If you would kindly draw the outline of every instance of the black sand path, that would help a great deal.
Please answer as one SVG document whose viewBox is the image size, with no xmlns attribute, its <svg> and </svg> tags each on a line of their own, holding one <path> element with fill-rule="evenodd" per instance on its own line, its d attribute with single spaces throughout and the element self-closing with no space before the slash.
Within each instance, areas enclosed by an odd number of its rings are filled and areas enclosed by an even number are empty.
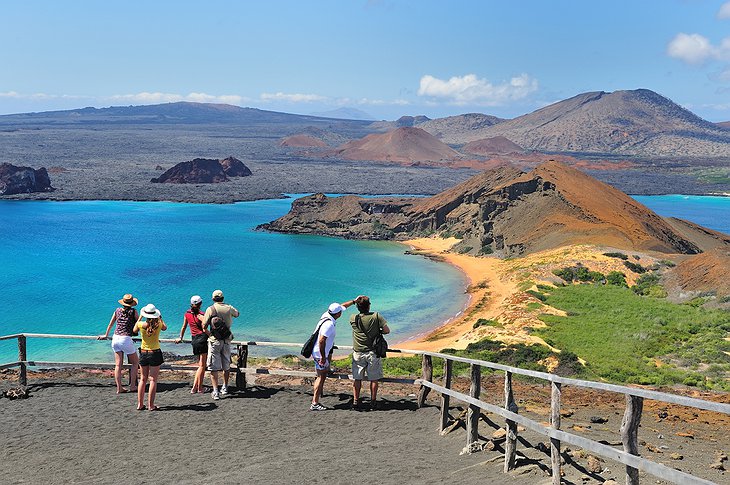
<svg viewBox="0 0 730 485">
<path fill-rule="evenodd" d="M 441 438 L 436 431 L 438 412 L 436 405 L 416 410 L 415 397 L 385 396 L 383 410 L 360 412 L 349 410 L 349 396 L 342 391 L 328 392 L 322 402 L 333 410 L 310 413 L 311 387 L 280 385 L 257 386 L 216 402 L 208 395 L 190 395 L 187 382 L 161 382 L 157 401 L 161 412 L 136 411 L 133 394 L 116 395 L 109 380 L 96 378 L 61 382 L 33 382 L 30 399 L 19 401 L 0 400 L 2 483 L 448 483 L 501 483 L 526 484 L 545 483 L 549 478 L 537 470 L 515 478 L 501 473 L 501 461 L 483 463 L 497 453 L 481 453 L 459 456 L 466 436 L 462 430 Z"/>
</svg>

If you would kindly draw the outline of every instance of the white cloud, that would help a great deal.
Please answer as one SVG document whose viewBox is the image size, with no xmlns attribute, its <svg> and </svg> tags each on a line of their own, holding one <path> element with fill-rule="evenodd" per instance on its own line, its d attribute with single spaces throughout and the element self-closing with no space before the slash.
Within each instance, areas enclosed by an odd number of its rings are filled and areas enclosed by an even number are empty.
<svg viewBox="0 0 730 485">
<path fill-rule="evenodd" d="M 12 91 L 7 92 L 0 92 L 0 98 L 12 99 L 27 100 L 41 100 L 64 99 L 86 99 L 91 98 L 87 96 L 67 95 L 61 95 L 41 93 L 25 94 Z"/>
<path fill-rule="evenodd" d="M 300 103 L 323 102 L 329 99 L 326 97 L 314 94 L 301 94 L 299 93 L 289 94 L 281 92 L 275 93 L 262 93 L 259 98 L 263 101 L 282 101 L 294 103 Z"/>
<path fill-rule="evenodd" d="M 730 19 L 730 2 L 725 2 L 720 8 L 717 14 L 717 18 L 720 19 Z"/>
<path fill-rule="evenodd" d="M 524 98 L 538 89 L 538 82 L 526 74 L 522 74 L 504 83 L 495 85 L 485 79 L 479 78 L 474 74 L 468 74 L 463 76 L 454 76 L 447 80 L 442 80 L 430 75 L 425 75 L 421 78 L 418 95 L 442 99 L 457 105 L 472 103 L 489 106 L 493 106 Z"/>
<path fill-rule="evenodd" d="M 154 104 L 184 101 L 206 103 L 221 103 L 239 105 L 248 99 L 237 95 L 211 95 L 204 93 L 190 93 L 186 95 L 172 93 L 150 92 L 142 92 L 134 94 L 115 95 L 101 98 L 114 103 L 127 103 Z"/>
<path fill-rule="evenodd" d="M 707 38 L 699 34 L 691 34 L 679 33 L 669 42 L 667 49 L 668 56 L 679 59 L 691 64 L 700 64 L 713 57 L 715 49 Z"/>
</svg>

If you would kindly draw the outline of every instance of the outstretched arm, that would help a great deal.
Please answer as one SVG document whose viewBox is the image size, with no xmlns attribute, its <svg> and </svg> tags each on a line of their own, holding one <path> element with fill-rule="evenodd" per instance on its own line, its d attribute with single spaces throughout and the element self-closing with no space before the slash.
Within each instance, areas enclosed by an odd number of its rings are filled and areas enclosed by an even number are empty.
<svg viewBox="0 0 730 485">
<path fill-rule="evenodd" d="M 185 331 L 187 327 L 187 321 L 184 316 L 182 327 L 180 331 L 180 335 L 178 339 L 177 338 L 175 343 L 181 343 L 183 339 Z"/>
<path fill-rule="evenodd" d="M 100 340 L 104 340 L 107 339 L 112 327 L 114 324 L 116 320 L 116 311 L 112 316 L 109 323 L 105 333 L 103 336 L 96 337 Z"/>
</svg>

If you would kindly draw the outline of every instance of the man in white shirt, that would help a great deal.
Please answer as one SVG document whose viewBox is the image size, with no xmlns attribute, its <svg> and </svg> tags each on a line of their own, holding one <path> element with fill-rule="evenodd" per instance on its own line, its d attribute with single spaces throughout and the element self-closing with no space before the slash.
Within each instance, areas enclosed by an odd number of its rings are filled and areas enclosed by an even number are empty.
<svg viewBox="0 0 730 485">
<path fill-rule="evenodd" d="M 317 411 L 326 410 L 327 408 L 320 404 L 319 400 L 322 394 L 325 381 L 330 368 L 330 361 L 336 333 L 336 321 L 342 314 L 344 310 L 354 304 L 354 299 L 341 304 L 337 303 L 332 303 L 329 307 L 327 312 L 323 313 L 318 323 L 318 336 L 312 354 L 317 375 L 314 384 L 313 398 L 310 407 L 310 411 Z"/>
</svg>

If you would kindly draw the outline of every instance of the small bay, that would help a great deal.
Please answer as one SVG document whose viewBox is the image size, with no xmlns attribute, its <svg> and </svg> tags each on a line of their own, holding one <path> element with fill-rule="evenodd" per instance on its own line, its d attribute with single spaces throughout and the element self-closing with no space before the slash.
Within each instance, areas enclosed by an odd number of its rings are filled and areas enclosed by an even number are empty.
<svg viewBox="0 0 730 485">
<path fill-rule="evenodd" d="M 104 201 L 64 202 L 34 201 L 0 201 L 0 223 L 5 229 L 0 248 L 3 263 L 5 315 L 0 322 L 0 335 L 20 332 L 95 335 L 103 334 L 119 298 L 126 293 L 134 293 L 141 306 L 151 302 L 160 308 L 168 327 L 163 337 L 176 338 L 191 295 L 200 293 L 207 307 L 213 290 L 221 288 L 229 302 L 242 311 L 233 329 L 237 339 L 285 342 L 304 342 L 331 301 L 345 301 L 361 294 L 371 295 L 373 306 L 391 322 L 393 332 L 391 343 L 422 332 L 457 314 L 466 304 L 464 275 L 452 267 L 420 257 L 404 255 L 406 247 L 398 243 L 344 240 L 314 236 L 276 234 L 253 230 L 258 224 L 278 218 L 289 210 L 292 198 L 222 205 Z M 113 361 L 109 343 L 69 340 L 28 339 L 28 356 L 35 360 L 92 361 Z M 17 359 L 16 340 L 0 341 L 0 363 Z M 347 320 L 354 309 L 342 316 L 336 343 L 351 345 L 351 333 Z M 189 355 L 190 346 L 169 344 L 165 350 Z M 285 351 L 298 354 L 298 349 L 290 348 Z"/>
</svg>

